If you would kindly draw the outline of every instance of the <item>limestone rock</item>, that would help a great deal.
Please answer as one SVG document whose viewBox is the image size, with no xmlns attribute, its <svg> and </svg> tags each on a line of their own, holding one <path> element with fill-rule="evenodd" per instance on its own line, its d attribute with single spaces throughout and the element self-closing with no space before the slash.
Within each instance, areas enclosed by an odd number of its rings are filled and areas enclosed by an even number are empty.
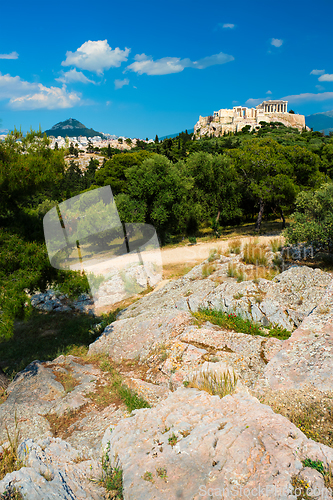
<svg viewBox="0 0 333 500">
<path fill-rule="evenodd" d="M 4 492 L 12 483 L 22 495 L 30 500 L 66 500 L 83 498 L 89 500 L 103 500 L 104 489 L 89 480 L 101 478 L 101 469 L 99 463 L 95 460 L 83 460 L 80 454 L 69 444 L 58 438 L 47 438 L 36 442 L 31 439 L 23 440 L 18 449 L 19 459 L 23 461 L 24 465 L 21 469 L 6 475 L 0 482 L 0 494 Z"/>
<path fill-rule="evenodd" d="M 293 333 L 291 337 L 283 342 L 281 349 L 270 361 L 265 369 L 265 382 L 273 389 L 297 389 L 309 385 L 323 391 L 329 391 L 333 389 L 332 365 L 333 361 L 333 284 L 331 284 L 320 302 Z"/>
<path fill-rule="evenodd" d="M 275 413 L 267 406 L 260 404 L 257 399 L 244 392 L 220 398 L 195 389 L 180 388 L 152 410 L 135 410 L 135 415 L 121 422 L 114 428 L 107 431 L 103 439 L 104 451 L 110 442 L 109 456 L 113 464 L 117 456 L 123 469 L 124 500 L 139 500 L 156 499 L 165 500 L 209 498 L 208 489 L 212 498 L 222 498 L 222 491 L 227 499 L 227 489 L 234 492 L 233 498 L 242 499 L 256 490 L 258 499 L 292 499 L 292 478 L 310 472 L 301 465 L 305 458 L 322 461 L 326 467 L 333 459 L 333 450 L 306 438 L 304 434 L 284 417 Z M 328 500 L 332 498 L 319 474 L 311 474 L 312 486 L 319 487 Z M 262 491 L 258 495 L 259 485 Z"/>
</svg>

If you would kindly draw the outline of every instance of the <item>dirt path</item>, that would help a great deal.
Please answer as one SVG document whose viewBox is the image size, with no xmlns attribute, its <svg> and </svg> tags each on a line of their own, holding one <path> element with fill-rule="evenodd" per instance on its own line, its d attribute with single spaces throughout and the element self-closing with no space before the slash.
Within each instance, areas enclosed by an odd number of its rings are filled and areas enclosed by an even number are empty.
<svg viewBox="0 0 333 500">
<path fill-rule="evenodd" d="M 198 243 L 194 245 L 180 246 L 182 247 L 161 249 L 163 265 L 164 266 L 172 264 L 180 264 L 196 262 L 200 261 L 201 262 L 208 258 L 210 250 L 217 248 L 221 249 L 222 251 L 228 249 L 228 244 L 231 239 L 240 239 L 243 245 L 254 239 L 253 237 L 241 237 L 239 238 L 232 238 L 223 241 L 219 240 L 202 243 Z M 277 236 L 273 236 L 259 236 L 259 243 L 265 243 Z"/>
</svg>

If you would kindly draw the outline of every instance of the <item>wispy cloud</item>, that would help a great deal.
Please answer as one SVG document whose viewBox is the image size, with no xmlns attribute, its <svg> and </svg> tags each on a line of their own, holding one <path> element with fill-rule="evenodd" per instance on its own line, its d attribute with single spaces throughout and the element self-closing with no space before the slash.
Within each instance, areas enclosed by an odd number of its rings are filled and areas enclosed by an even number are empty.
<svg viewBox="0 0 333 500">
<path fill-rule="evenodd" d="M 218 54 L 208 56 L 197 61 L 191 61 L 189 58 L 181 59 L 177 57 L 165 57 L 154 61 L 151 56 L 148 56 L 144 54 L 139 54 L 134 57 L 135 62 L 126 67 L 126 71 L 130 70 L 139 74 L 156 75 L 163 75 L 182 72 L 186 68 L 204 69 L 210 66 L 215 65 L 224 64 L 235 59 L 233 56 L 221 52 Z"/>
<path fill-rule="evenodd" d="M 283 100 L 287 100 L 291 103 L 313 102 L 324 101 L 333 99 L 333 92 L 323 92 L 318 94 L 310 93 L 304 93 L 296 95 L 289 95 L 282 98 Z"/>
<path fill-rule="evenodd" d="M 265 93 L 268 94 L 272 94 L 272 91 L 269 90 Z"/>
<path fill-rule="evenodd" d="M 114 49 L 111 48 L 106 40 L 91 41 L 89 40 L 81 45 L 75 52 L 67 51 L 66 54 L 66 60 L 62 62 L 62 66 L 74 66 L 80 69 L 91 71 L 101 75 L 104 71 L 109 69 L 112 67 L 119 67 L 121 63 L 127 60 L 130 49 L 126 48 L 122 50 L 118 47 Z"/>
<path fill-rule="evenodd" d="M 62 72 L 61 76 L 60 77 L 55 79 L 55 80 L 66 84 L 67 83 L 76 83 L 76 82 L 88 84 L 89 83 L 97 84 L 92 80 L 88 79 L 82 72 L 78 71 L 74 68 L 75 69 L 72 69 L 67 72 Z"/>
<path fill-rule="evenodd" d="M 122 80 L 118 79 L 117 79 L 114 81 L 115 85 L 115 89 L 119 89 L 123 87 L 124 86 L 129 85 L 129 79 L 126 78 Z"/>
<path fill-rule="evenodd" d="M 266 99 L 264 98 L 249 98 L 245 103 L 246 105 L 250 107 L 254 107 L 261 103 Z"/>
<path fill-rule="evenodd" d="M 81 103 L 81 94 L 74 92 L 68 92 L 65 85 L 61 87 L 47 87 L 41 84 L 28 82 L 23 80 L 18 76 L 13 77 L 9 74 L 3 75 L 0 72 L 0 100 L 9 100 L 8 105 L 11 109 L 18 110 L 49 109 L 58 109 L 69 108 Z"/>
<path fill-rule="evenodd" d="M 324 81 L 333 82 L 333 74 L 325 74 L 321 75 L 318 79 L 318 81 Z"/>
<path fill-rule="evenodd" d="M 315 69 L 311 71 L 310 74 L 317 75 L 321 75 L 325 73 L 325 70 L 321 70 Z"/>
<path fill-rule="evenodd" d="M 0 59 L 18 59 L 19 55 L 16 51 L 14 51 L 8 54 L 0 54 Z"/>
<path fill-rule="evenodd" d="M 271 45 L 276 46 L 274 47 L 278 47 L 282 46 L 283 42 L 283 40 L 281 39 L 272 38 L 271 41 Z"/>
<path fill-rule="evenodd" d="M 213 31 L 217 31 L 221 29 L 233 29 L 237 26 L 235 24 L 231 23 L 218 23 L 216 27 L 215 27 Z"/>
</svg>

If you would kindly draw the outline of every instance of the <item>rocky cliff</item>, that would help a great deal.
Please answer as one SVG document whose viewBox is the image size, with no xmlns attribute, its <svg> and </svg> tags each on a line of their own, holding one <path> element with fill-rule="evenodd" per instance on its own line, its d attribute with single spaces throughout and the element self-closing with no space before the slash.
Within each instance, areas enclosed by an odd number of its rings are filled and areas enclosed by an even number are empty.
<svg viewBox="0 0 333 500">
<path fill-rule="evenodd" d="M 239 282 L 227 272 L 231 264 L 250 274 L 254 267 L 241 263 L 241 255 L 216 256 L 213 263 L 207 261 L 195 267 L 186 275 L 147 295 L 121 312 L 115 322 L 108 326 L 91 346 L 87 357 L 61 356 L 51 362 L 35 361 L 18 374 L 7 389 L 8 398 L 0 405 L 0 440 L 6 448 L 9 436 L 20 430 L 18 454 L 25 467 L 6 475 L 0 483 L 0 495 L 14 487 L 29 499 L 88 499 L 119 498 L 116 491 L 107 493 L 96 480 L 102 475 L 101 460 L 110 468 L 119 467 L 123 473 L 123 499 L 128 500 L 223 498 L 291 499 L 302 498 L 331 499 L 329 466 L 333 463 L 333 449 L 324 444 L 320 436 L 314 440 L 277 410 L 277 406 L 292 408 L 312 400 L 332 402 L 333 316 L 332 311 L 333 297 L 332 274 L 308 267 L 294 265 L 271 280 L 259 278 Z M 148 401 L 151 407 L 128 412 L 120 401 L 107 399 L 103 390 L 109 388 L 108 362 L 113 363 L 125 378 L 127 384 Z M 261 324 L 261 335 L 253 335 L 223 329 L 209 322 L 199 322 L 192 314 L 204 308 L 222 310 L 230 314 L 236 313 Z M 222 398 L 202 390 L 190 383 L 208 376 L 224 381 L 234 379 L 232 390 Z M 285 340 L 268 335 L 268 327 L 272 324 L 280 325 L 292 334 Z M 65 385 L 66 376 L 74 382 L 70 388 Z M 99 396 L 103 393 L 104 405 Z M 207 276 L 207 264 L 211 273 Z"/>
</svg>

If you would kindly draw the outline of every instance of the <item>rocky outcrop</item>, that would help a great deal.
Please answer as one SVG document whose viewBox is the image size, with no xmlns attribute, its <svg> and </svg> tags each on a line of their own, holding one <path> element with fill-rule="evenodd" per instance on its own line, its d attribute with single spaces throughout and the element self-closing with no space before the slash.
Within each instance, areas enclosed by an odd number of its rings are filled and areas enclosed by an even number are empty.
<svg viewBox="0 0 333 500">
<path fill-rule="evenodd" d="M 327 391 L 333 390 L 332 364 L 333 358 L 333 284 L 331 284 L 326 291 L 325 295 L 319 303 L 305 319 L 298 329 L 293 332 L 292 336 L 283 343 L 279 351 L 268 364 L 265 370 L 266 383 L 273 389 L 296 389 L 306 386 L 312 386 Z"/>
<path fill-rule="evenodd" d="M 31 439 L 23 440 L 18 449 L 18 457 L 26 465 L 19 470 L 6 475 L 0 483 L 0 493 L 4 493 L 11 485 L 15 486 L 17 491 L 30 500 L 72 500 L 77 499 L 98 500 L 102 498 L 104 490 L 91 480 L 101 475 L 101 467 L 97 460 L 83 460 L 78 452 L 69 444 L 58 438 L 47 438 L 36 442 Z"/>
<path fill-rule="evenodd" d="M 302 432 L 285 418 L 276 414 L 267 406 L 261 405 L 257 399 L 244 392 L 222 398 L 194 389 L 180 388 L 152 410 L 137 410 L 133 416 L 119 423 L 116 427 L 107 430 L 103 439 L 104 449 L 108 451 L 112 464 L 118 458 L 123 468 L 124 499 L 131 500 L 159 499 L 164 500 L 212 498 L 222 498 L 293 499 L 292 479 L 296 477 L 302 478 L 310 473 L 310 486 L 321 493 L 315 498 L 333 498 L 325 487 L 323 477 L 320 473 L 304 467 L 302 461 L 309 458 L 315 461 L 322 461 L 326 468 L 333 460 L 333 450 L 308 439 Z"/>
<path fill-rule="evenodd" d="M 123 499 L 130 500 L 222 498 L 295 499 L 294 488 L 302 480 L 316 490 L 316 499 L 333 498 L 324 483 L 324 475 L 304 465 L 304 459 L 322 462 L 326 469 L 333 461 L 333 450 L 308 438 L 287 419 L 259 401 L 255 396 L 269 391 L 302 390 L 313 387 L 318 391 L 331 391 L 333 286 L 331 274 L 303 266 L 292 266 L 272 279 L 257 278 L 239 282 L 227 272 L 231 265 L 253 278 L 254 267 L 243 264 L 240 255 L 218 258 L 195 267 L 185 276 L 142 298 L 121 312 L 116 319 L 89 348 L 90 362 L 71 356 L 61 356 L 51 362 L 34 361 L 7 386 L 7 398 L 0 406 L 0 440 L 8 447 L 7 426 L 10 437 L 20 430 L 19 455 L 25 467 L 6 476 L 0 483 L 0 494 L 14 484 L 29 500 L 86 498 L 103 499 L 105 492 L 98 484 L 87 480 L 101 476 L 100 455 L 108 455 L 111 466 L 118 464 L 123 470 Z M 116 362 L 128 385 L 148 400 L 152 408 L 136 410 L 131 415 L 118 400 L 101 407 L 95 394 L 108 384 L 107 374 L 94 363 L 94 357 L 105 356 Z M 241 315 L 262 324 L 261 335 L 251 335 L 223 329 L 208 322 L 199 324 L 191 313 L 203 308 L 213 308 Z M 198 374 L 222 374 L 234 372 L 237 379 L 236 392 L 221 398 L 195 388 L 183 387 Z M 290 338 L 284 341 L 267 335 L 269 324 L 278 324 L 291 332 Z M 45 304 L 58 298 L 49 293 L 48 297 L 34 305 Z M 123 369 L 127 361 L 132 368 Z"/>
</svg>

